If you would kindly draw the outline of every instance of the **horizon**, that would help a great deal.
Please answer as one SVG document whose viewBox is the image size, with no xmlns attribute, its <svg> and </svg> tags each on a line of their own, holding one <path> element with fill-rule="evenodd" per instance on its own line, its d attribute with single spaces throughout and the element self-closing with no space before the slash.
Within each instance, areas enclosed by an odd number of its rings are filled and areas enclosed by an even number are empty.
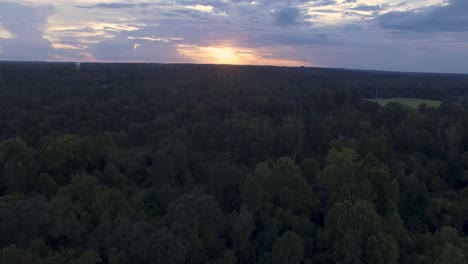
<svg viewBox="0 0 468 264">
<path fill-rule="evenodd" d="M 166 65 L 176 65 L 209 66 L 225 66 L 248 67 L 273 67 L 280 68 L 299 69 L 303 68 L 314 69 L 333 70 L 348 71 L 369 72 L 397 74 L 400 73 L 404 74 L 441 75 L 451 75 L 468 76 L 468 73 L 444 72 L 413 71 L 384 70 L 360 68 L 343 68 L 337 67 L 315 66 L 308 66 L 302 65 L 296 66 L 274 65 L 246 64 L 231 64 L 209 63 L 180 62 L 141 62 L 119 61 L 114 62 L 102 61 L 45 61 L 37 60 L 39 61 L 27 60 L 4 60 L 0 59 L 0 63 L 32 63 L 57 64 L 70 64 L 70 66 L 75 66 L 78 62 L 82 66 L 88 64 L 143 64 Z"/>
<path fill-rule="evenodd" d="M 200 64 L 281 66 L 294 67 L 311 67 L 398 72 L 468 74 L 468 16 L 468 2 L 461 0 L 426 0 L 404 1 L 380 0 L 376 1 L 362 0 L 292 0 L 288 1 L 248 0 L 227 1 L 223 0 L 130 1 L 116 0 L 103 1 L 89 0 L 29 0 L 0 2 L 0 61 L 86 62 L 117 63 Z"/>
</svg>

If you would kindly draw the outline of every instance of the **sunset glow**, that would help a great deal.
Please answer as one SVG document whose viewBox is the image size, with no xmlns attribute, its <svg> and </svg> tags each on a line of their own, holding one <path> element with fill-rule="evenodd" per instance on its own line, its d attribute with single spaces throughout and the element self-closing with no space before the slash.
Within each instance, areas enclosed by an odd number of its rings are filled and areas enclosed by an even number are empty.
<svg viewBox="0 0 468 264">
<path fill-rule="evenodd" d="M 281 1 L 259 0 L 216 1 L 118 0 L 0 0 L 0 60 L 84 61 L 88 58 L 102 62 L 129 62 L 235 64 L 293 66 L 312 66 L 363 69 L 434 72 L 467 73 L 468 65 L 468 20 L 467 16 L 468 6 L 465 0 L 329 0 L 304 1 L 300 0 Z"/>
<path fill-rule="evenodd" d="M 178 45 L 178 51 L 180 54 L 189 58 L 197 63 L 210 64 L 223 64 L 246 65 L 274 65 L 297 66 L 306 65 L 310 66 L 310 63 L 299 61 L 274 58 L 271 54 L 267 54 L 250 49 L 239 48 L 228 46 L 206 47 L 202 47 L 191 45 Z"/>
<path fill-rule="evenodd" d="M 240 64 L 244 61 L 251 60 L 254 55 L 250 51 L 246 50 L 241 50 L 231 47 L 200 47 L 189 45 L 179 45 L 178 48 L 179 53 L 192 59 L 200 63 L 205 63 L 228 64 Z"/>
</svg>

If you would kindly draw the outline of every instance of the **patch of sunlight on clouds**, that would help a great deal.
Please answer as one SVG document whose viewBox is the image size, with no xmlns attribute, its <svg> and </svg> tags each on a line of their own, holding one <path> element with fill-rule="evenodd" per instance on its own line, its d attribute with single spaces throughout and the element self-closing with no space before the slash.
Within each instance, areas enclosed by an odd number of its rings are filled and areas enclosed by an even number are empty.
<svg viewBox="0 0 468 264">
<path fill-rule="evenodd" d="M 59 43 L 64 39 L 68 40 L 73 39 L 78 43 L 96 43 L 101 40 L 111 38 L 123 31 L 136 31 L 147 25 L 140 23 L 136 23 L 131 15 L 126 13 L 121 10 L 92 10 L 75 7 L 86 4 L 97 4 L 101 1 L 86 1 L 80 0 L 78 1 L 57 1 L 54 4 L 56 11 L 48 19 L 47 26 L 44 33 L 44 38 L 54 43 Z M 117 2 L 119 1 L 105 1 L 108 3 Z"/>
<path fill-rule="evenodd" d="M 58 25 L 49 25 L 46 33 L 44 37 L 48 40 L 52 42 L 59 42 L 65 38 L 73 38 L 76 42 L 81 43 L 97 43 L 103 39 L 109 39 L 114 38 L 116 34 L 123 31 L 130 32 L 139 30 L 143 25 L 141 24 L 133 24 L 129 25 L 125 24 L 110 23 L 104 22 L 87 22 L 89 23 L 78 26 Z"/>
<path fill-rule="evenodd" d="M 182 38 L 169 38 L 151 37 L 134 37 L 130 36 L 126 38 L 128 39 L 135 40 L 144 40 L 152 42 L 161 42 L 168 43 L 176 41 L 181 41 L 184 39 Z"/>
<path fill-rule="evenodd" d="M 87 48 L 87 46 L 82 46 L 74 45 L 59 43 L 52 43 L 51 47 L 52 46 L 55 49 L 59 49 L 76 50 L 82 50 Z"/>
<path fill-rule="evenodd" d="M 5 29 L 0 25 L 0 39 L 12 39 L 16 37 L 12 34 L 12 33 Z"/>
<path fill-rule="evenodd" d="M 140 26 L 142 26 L 142 24 L 136 24 L 128 25 L 124 24 L 114 23 L 96 22 L 98 23 L 90 23 L 89 26 L 95 30 L 100 30 L 119 31 L 135 31 L 140 29 Z"/>
<path fill-rule="evenodd" d="M 449 3 L 445 0 L 414 0 L 410 1 L 380 0 L 358 0 L 354 2 L 351 2 L 347 0 L 340 0 L 335 3 L 331 3 L 328 5 L 316 5 L 312 2 L 302 4 L 301 7 L 311 17 L 306 20 L 319 25 L 347 24 L 347 23 L 373 19 L 378 15 L 390 12 L 402 12 L 412 10 L 418 10 L 433 6 L 444 6 Z M 365 7 L 376 7 L 375 10 L 370 9 L 366 11 Z"/>
<path fill-rule="evenodd" d="M 54 53 L 51 57 L 52 61 L 57 61 L 68 62 L 72 61 L 85 62 L 96 62 L 98 61 L 91 53 L 87 52 L 81 52 L 76 55 L 78 56 L 66 56 L 55 54 Z"/>
<path fill-rule="evenodd" d="M 185 6 L 186 8 L 202 12 L 208 12 L 208 13 L 213 11 L 214 7 L 213 6 L 205 5 L 194 5 L 190 6 Z"/>
</svg>

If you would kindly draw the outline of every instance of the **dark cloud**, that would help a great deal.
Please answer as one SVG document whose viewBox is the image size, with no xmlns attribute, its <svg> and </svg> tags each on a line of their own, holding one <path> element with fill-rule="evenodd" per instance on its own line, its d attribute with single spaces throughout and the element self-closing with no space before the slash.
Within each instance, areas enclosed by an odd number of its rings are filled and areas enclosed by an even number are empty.
<svg viewBox="0 0 468 264">
<path fill-rule="evenodd" d="M 383 9 L 383 6 L 377 5 L 360 5 L 351 9 L 354 9 L 352 10 L 365 11 L 378 11 Z"/>
<path fill-rule="evenodd" d="M 380 16 L 376 20 L 378 24 L 384 28 L 404 31 L 425 32 L 461 32 L 468 31 L 468 0 L 451 0 L 448 5 L 444 6 L 430 7 L 420 11 L 396 12 L 390 12 Z"/>
<path fill-rule="evenodd" d="M 1 23 L 7 30 L 13 34 L 14 38 L 10 39 L 0 39 L 0 46 L 2 46 L 2 50 L 0 52 L 0 57 L 3 59 L 14 60 L 43 60 L 48 59 L 51 48 L 50 42 L 43 37 L 43 32 L 46 25 L 48 16 L 54 12 L 54 8 L 50 6 L 31 7 L 16 3 L 0 3 L 0 19 Z"/>
<path fill-rule="evenodd" d="M 260 33 L 255 36 L 250 37 L 250 38 L 242 43 L 246 44 L 251 47 L 260 46 L 276 46 L 274 45 L 283 46 L 290 46 L 294 47 L 299 46 L 316 46 L 330 44 L 332 43 L 326 34 L 311 34 L 307 32 L 303 32 L 302 34 L 298 34 L 298 32 L 291 32 L 289 33 Z"/>
<path fill-rule="evenodd" d="M 90 50 L 94 57 L 99 60 L 106 60 L 110 61 L 115 60 L 115 61 L 130 60 L 132 57 L 132 52 L 134 48 L 134 44 L 131 40 L 121 37 L 123 38 L 115 38 L 108 40 L 101 41 L 100 43 L 93 45 Z"/>
<path fill-rule="evenodd" d="M 300 9 L 295 7 L 284 7 L 286 8 L 281 8 L 276 10 L 274 13 L 275 24 L 281 26 L 288 26 L 292 25 L 297 24 L 301 13 Z"/>
<path fill-rule="evenodd" d="M 340 13 L 342 12 L 337 10 L 331 9 L 317 9 L 313 11 L 316 13 L 325 13 L 329 14 Z"/>
</svg>

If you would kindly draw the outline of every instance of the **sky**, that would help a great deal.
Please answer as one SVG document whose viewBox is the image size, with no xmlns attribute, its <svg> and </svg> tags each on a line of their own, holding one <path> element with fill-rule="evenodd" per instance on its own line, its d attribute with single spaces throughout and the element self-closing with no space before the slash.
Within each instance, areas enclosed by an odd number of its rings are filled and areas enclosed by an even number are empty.
<svg viewBox="0 0 468 264">
<path fill-rule="evenodd" d="M 0 60 L 115 62 L 195 63 L 303 66 L 402 71 L 468 73 L 468 0 L 292 0 L 288 1 L 274 0 L 127 0 L 109 0 L 105 1 L 85 0 L 0 0 Z"/>
</svg>

